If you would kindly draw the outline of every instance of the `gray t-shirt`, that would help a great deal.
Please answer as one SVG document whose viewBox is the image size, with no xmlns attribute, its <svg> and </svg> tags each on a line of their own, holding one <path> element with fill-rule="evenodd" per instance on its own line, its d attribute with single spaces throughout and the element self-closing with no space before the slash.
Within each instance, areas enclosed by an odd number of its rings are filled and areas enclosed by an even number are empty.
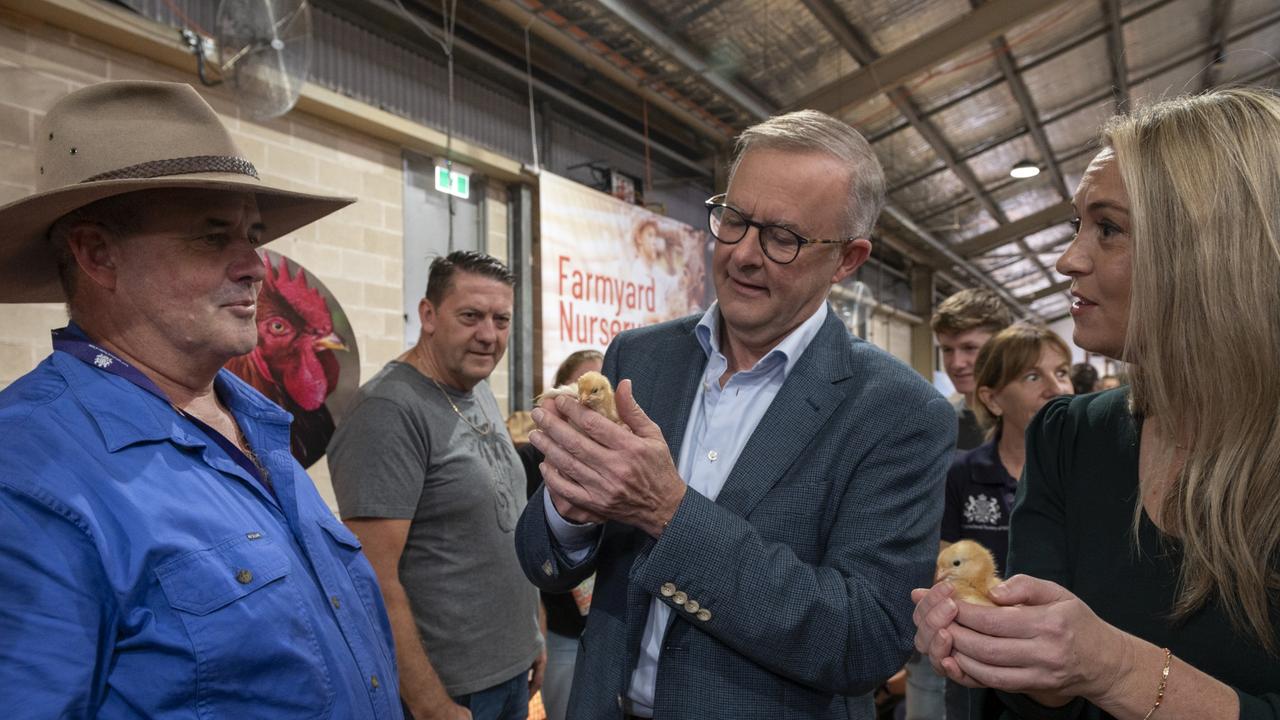
<svg viewBox="0 0 1280 720">
<path fill-rule="evenodd" d="M 410 364 L 391 362 L 360 389 L 356 405 L 340 424 L 328 449 L 328 464 L 342 517 L 413 519 L 400 563 L 400 580 L 406 591 L 427 654 L 450 696 L 485 690 L 529 669 L 542 647 L 537 621 L 537 592 L 524 576 L 515 555 L 514 531 L 525 501 L 523 470 L 487 382 L 480 382 L 470 393 L 459 393 L 446 386 L 439 387 Z M 444 392 L 468 421 L 488 433 L 483 435 L 456 414 Z"/>
</svg>

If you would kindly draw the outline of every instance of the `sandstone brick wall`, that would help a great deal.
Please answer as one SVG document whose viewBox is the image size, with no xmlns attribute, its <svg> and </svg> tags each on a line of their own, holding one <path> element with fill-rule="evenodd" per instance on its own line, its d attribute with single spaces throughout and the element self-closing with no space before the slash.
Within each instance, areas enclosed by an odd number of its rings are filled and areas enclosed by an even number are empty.
<svg viewBox="0 0 1280 720">
<path fill-rule="evenodd" d="M 151 79 L 193 83 L 219 114 L 247 158 L 255 164 L 264 182 L 300 191 L 357 197 L 359 202 L 315 224 L 273 242 L 269 247 L 299 262 L 318 277 L 336 297 L 349 316 L 360 351 L 362 382 L 403 350 L 403 206 L 401 148 L 299 112 L 269 121 L 254 121 L 242 112 L 224 88 L 202 88 L 191 75 L 6 10 L 0 10 L 0 205 L 34 192 L 32 136 L 45 110 L 59 97 L 74 89 L 107 79 Z M 50 352 L 49 329 L 66 324 L 65 310 L 55 305 L 0 305 L 0 389 L 25 373 Z M 486 242 L 494 255 L 506 256 L 506 192 L 500 184 L 491 183 Z M 332 506 L 332 493 L 325 463 L 321 460 L 309 471 Z M 501 404 L 506 408 L 508 371 L 505 362 L 493 379 Z"/>
<path fill-rule="evenodd" d="M 485 222 L 486 236 L 483 241 L 486 252 L 510 266 L 508 230 L 508 201 L 506 187 L 499 183 L 490 182 L 486 184 Z M 489 381 L 504 417 L 510 413 L 511 347 L 508 345 L 508 351 L 491 376 Z M 512 267 L 513 271 L 519 272 L 519 268 Z"/>
</svg>

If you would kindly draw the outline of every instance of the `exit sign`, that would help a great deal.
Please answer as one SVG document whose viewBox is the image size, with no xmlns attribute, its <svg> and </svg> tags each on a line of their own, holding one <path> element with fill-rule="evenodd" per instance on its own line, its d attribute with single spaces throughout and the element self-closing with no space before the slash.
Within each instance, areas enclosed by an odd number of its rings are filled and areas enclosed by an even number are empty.
<svg viewBox="0 0 1280 720">
<path fill-rule="evenodd" d="M 438 191 L 464 199 L 469 199 L 470 179 L 468 174 L 457 170 L 451 171 L 445 166 L 435 166 L 435 187 Z"/>
</svg>

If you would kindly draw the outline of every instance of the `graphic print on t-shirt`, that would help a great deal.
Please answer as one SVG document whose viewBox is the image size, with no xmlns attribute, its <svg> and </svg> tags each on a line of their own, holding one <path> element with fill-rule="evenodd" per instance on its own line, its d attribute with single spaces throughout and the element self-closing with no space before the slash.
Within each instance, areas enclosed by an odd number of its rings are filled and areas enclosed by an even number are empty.
<svg viewBox="0 0 1280 720">
<path fill-rule="evenodd" d="M 508 455 L 512 453 L 508 437 L 499 424 L 492 433 L 482 437 L 471 435 L 483 464 L 487 467 L 489 474 L 488 481 L 493 483 L 497 521 L 501 531 L 509 533 L 514 532 L 518 520 L 520 509 L 517 504 L 511 469 L 511 462 Z"/>
</svg>

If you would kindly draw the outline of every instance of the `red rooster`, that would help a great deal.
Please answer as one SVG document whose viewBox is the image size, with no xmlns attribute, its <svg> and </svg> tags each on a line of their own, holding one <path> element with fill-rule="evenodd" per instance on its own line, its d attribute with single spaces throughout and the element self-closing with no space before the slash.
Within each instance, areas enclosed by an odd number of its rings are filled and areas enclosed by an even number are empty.
<svg viewBox="0 0 1280 720">
<path fill-rule="evenodd" d="M 308 467 L 322 456 L 334 429 L 333 418 L 323 403 L 336 386 L 340 366 L 334 352 L 348 348 L 333 330 L 333 322 L 327 303 L 318 291 L 308 286 L 301 267 L 291 278 L 287 259 L 282 256 L 277 269 L 265 254 L 263 260 L 267 273 L 257 301 L 258 344 L 252 352 L 229 361 L 226 367 L 294 416 L 291 432 L 291 452 L 303 467 Z"/>
</svg>

